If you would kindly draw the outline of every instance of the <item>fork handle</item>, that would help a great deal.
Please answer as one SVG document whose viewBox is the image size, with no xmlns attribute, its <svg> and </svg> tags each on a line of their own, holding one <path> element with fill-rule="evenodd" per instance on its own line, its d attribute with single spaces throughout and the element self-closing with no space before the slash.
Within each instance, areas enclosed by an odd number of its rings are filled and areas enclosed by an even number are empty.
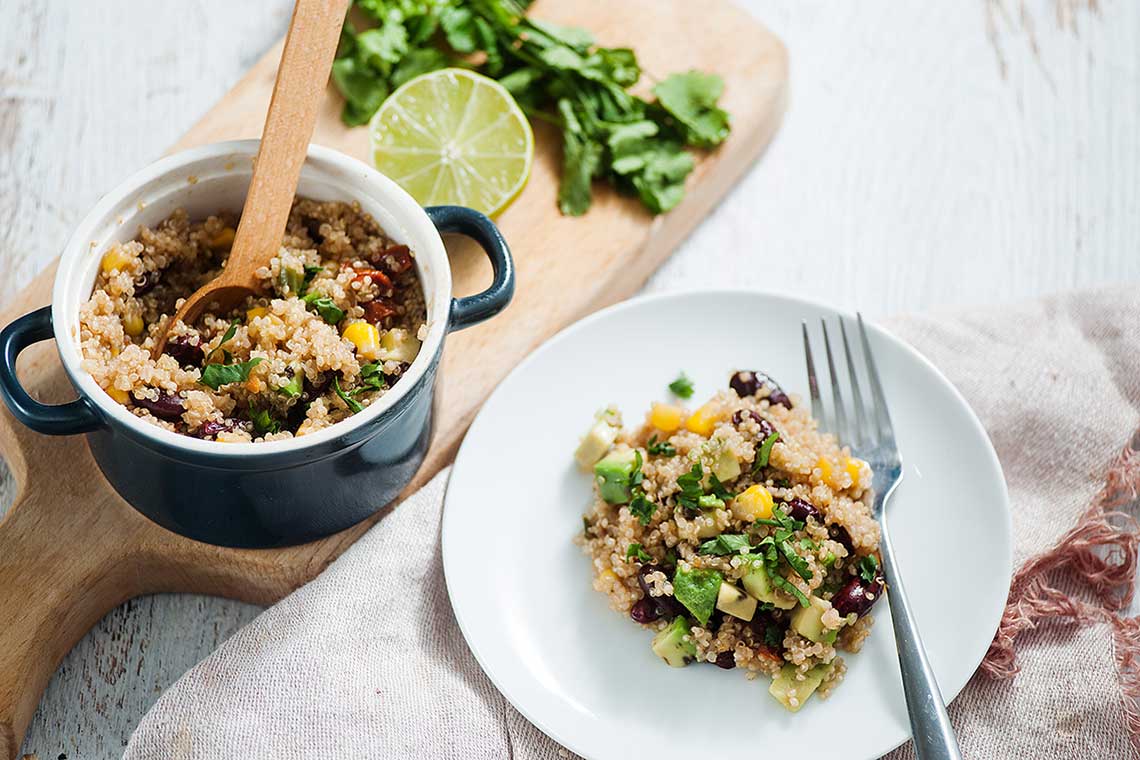
<svg viewBox="0 0 1140 760">
<path fill-rule="evenodd" d="M 920 638 L 910 605 L 895 564 L 889 532 L 883 519 L 882 524 L 883 539 L 880 547 L 888 590 L 888 597 L 906 701 L 913 738 L 916 757 L 920 760 L 961 760 L 961 754 L 936 680 Z"/>
</svg>

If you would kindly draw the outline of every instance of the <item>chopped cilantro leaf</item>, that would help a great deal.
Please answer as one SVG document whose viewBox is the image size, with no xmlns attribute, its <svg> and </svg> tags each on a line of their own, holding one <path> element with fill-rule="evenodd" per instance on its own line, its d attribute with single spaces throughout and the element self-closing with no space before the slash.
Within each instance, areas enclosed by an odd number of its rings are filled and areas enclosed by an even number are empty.
<svg viewBox="0 0 1140 760">
<path fill-rule="evenodd" d="M 865 582 L 869 583 L 873 582 L 878 574 L 879 564 L 876 555 L 867 555 L 860 560 L 859 565 L 859 575 Z"/>
<path fill-rule="evenodd" d="M 632 492 L 631 499 L 629 506 L 630 511 L 638 520 L 641 525 L 645 526 L 649 524 L 653 515 L 656 511 L 657 505 L 648 499 L 641 488 L 634 488 Z"/>
<path fill-rule="evenodd" d="M 647 445 L 647 452 L 652 455 L 656 455 L 668 457 L 675 456 L 677 452 L 675 446 L 667 440 L 659 442 L 658 443 L 656 433 L 649 438 Z"/>
<path fill-rule="evenodd" d="M 627 551 L 625 556 L 627 560 L 632 559 L 636 559 L 640 562 L 645 563 L 652 561 L 652 556 L 645 551 L 640 543 L 632 543 L 627 547 Z"/>
<path fill-rule="evenodd" d="M 256 357 L 244 362 L 233 364 L 208 364 L 201 373 L 201 382 L 215 390 L 227 384 L 246 381 L 253 367 L 263 361 L 263 357 Z"/>
<path fill-rule="evenodd" d="M 764 638 L 765 644 L 771 648 L 781 649 L 784 637 L 783 633 L 778 625 L 774 624 L 769 624 L 765 627 Z"/>
<path fill-rule="evenodd" d="M 718 477 L 714 473 L 710 473 L 710 481 L 708 491 L 722 501 L 727 501 L 733 499 L 736 495 L 728 490 L 720 481 Z"/>
<path fill-rule="evenodd" d="M 228 362 L 229 354 L 221 347 L 235 336 L 238 325 L 238 321 L 236 320 L 230 323 L 226 331 L 216 347 L 204 358 L 204 363 L 208 364 L 213 356 L 221 351 Z"/>
<path fill-rule="evenodd" d="M 304 296 L 310 284 L 317 274 L 323 271 L 323 267 L 315 265 L 305 265 L 303 270 L 304 274 L 303 280 L 300 288 L 298 292 L 298 296 Z"/>
<path fill-rule="evenodd" d="M 629 477 L 629 485 L 633 488 L 638 488 L 644 479 L 644 474 L 642 468 L 644 461 L 640 451 L 635 449 L 634 454 L 635 458 L 634 465 Z"/>
<path fill-rule="evenodd" d="M 692 465 L 691 470 L 677 478 L 677 484 L 681 489 L 677 498 L 678 504 L 693 511 L 699 508 L 699 499 L 704 495 L 701 483 L 703 479 L 703 469 L 698 461 Z"/>
<path fill-rule="evenodd" d="M 744 549 L 750 548 L 748 536 L 741 534 L 720 534 L 714 538 L 701 544 L 699 548 L 699 554 L 722 556 L 737 553 Z"/>
<path fill-rule="evenodd" d="M 763 442 L 757 447 L 752 469 L 754 475 L 759 473 L 762 468 L 768 466 L 771 450 L 780 437 L 778 432 L 774 432 L 765 438 Z"/>
<path fill-rule="evenodd" d="M 779 548 L 785 559 L 792 568 L 799 576 L 805 580 L 809 580 L 813 577 L 813 573 L 805 560 L 796 553 L 794 548 L 788 540 L 778 541 Z"/>
<path fill-rule="evenodd" d="M 382 372 L 382 368 L 380 362 L 371 362 L 361 366 L 361 386 L 354 391 L 354 395 L 367 390 L 383 390 L 387 388 L 387 382 Z"/>
<path fill-rule="evenodd" d="M 254 425 L 256 432 L 262 435 L 276 433 L 280 431 L 280 423 L 271 416 L 270 412 L 266 409 L 257 409 L 251 403 L 249 407 L 249 416 Z"/>
<path fill-rule="evenodd" d="M 339 383 L 339 374 L 333 378 L 333 387 L 335 392 L 347 405 L 351 412 L 356 413 L 362 411 L 363 406 L 349 395 L 342 390 Z"/>
<path fill-rule="evenodd" d="M 779 574 L 769 573 L 770 579 L 773 585 L 796 598 L 799 604 L 805 608 L 810 606 L 810 601 L 806 595 L 796 586 Z"/>
<path fill-rule="evenodd" d="M 301 299 L 305 304 L 312 306 L 326 323 L 336 325 L 344 318 L 345 312 L 339 308 L 331 298 L 317 293 L 309 293 Z"/>
<path fill-rule="evenodd" d="M 675 380 L 670 383 L 668 387 L 672 393 L 681 398 L 686 399 L 691 398 L 694 392 L 694 387 L 692 381 L 682 372 Z"/>
</svg>

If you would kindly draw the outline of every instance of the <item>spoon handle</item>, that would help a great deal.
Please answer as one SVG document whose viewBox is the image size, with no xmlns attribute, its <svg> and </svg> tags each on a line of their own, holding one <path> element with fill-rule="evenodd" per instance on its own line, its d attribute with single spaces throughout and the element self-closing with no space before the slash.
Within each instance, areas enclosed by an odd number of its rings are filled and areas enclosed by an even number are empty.
<svg viewBox="0 0 1140 760">
<path fill-rule="evenodd" d="M 224 269 L 233 284 L 256 286 L 253 274 L 280 246 L 302 167 L 313 132 L 331 67 L 350 0 L 297 0 L 284 47 L 242 216 L 237 229 L 230 259 Z"/>
</svg>

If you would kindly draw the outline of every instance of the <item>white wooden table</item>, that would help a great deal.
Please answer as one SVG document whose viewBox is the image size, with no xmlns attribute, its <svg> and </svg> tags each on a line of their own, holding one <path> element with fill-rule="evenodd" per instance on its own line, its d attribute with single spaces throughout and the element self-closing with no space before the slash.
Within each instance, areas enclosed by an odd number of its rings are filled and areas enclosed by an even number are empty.
<svg viewBox="0 0 1140 760">
<path fill-rule="evenodd" d="M 802 0 L 749 0 L 749 6 L 789 44 L 792 64 L 792 99 L 785 125 L 766 157 L 666 266 L 692 287 L 733 285 L 785 290 L 876 315 L 1003 302 L 1067 288 L 1140 280 L 1140 4 L 1103 0 L 1101 12 L 1078 11 L 1062 29 L 1055 7 L 1080 4 L 1080 0 L 1023 0 L 1035 31 L 1035 44 L 1024 31 L 1015 0 L 827 4 Z M 73 226 L 100 195 L 132 171 L 153 160 L 211 105 L 285 31 L 291 0 L 106 0 L 97 4 L 62 0 L 4 0 L 0 39 L 0 302 L 11 297 L 57 254 Z M 118 757 L 136 722 L 164 688 L 259 611 L 250 605 L 187 594 L 136 599 L 108 615 L 65 659 L 36 714 L 23 750 L 41 759 Z M 12 484 L 6 473 L 0 480 L 0 510 L 12 501 Z"/>
</svg>

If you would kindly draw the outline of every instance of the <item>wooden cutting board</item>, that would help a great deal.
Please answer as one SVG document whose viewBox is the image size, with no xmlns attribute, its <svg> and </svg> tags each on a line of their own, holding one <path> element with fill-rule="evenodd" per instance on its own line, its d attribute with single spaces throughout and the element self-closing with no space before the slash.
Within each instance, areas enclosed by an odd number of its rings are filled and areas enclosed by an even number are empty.
<svg viewBox="0 0 1140 760">
<path fill-rule="evenodd" d="M 722 104 L 733 116 L 733 134 L 717 151 L 702 158 L 690 179 L 686 200 L 670 214 L 654 219 L 635 202 L 598 186 L 593 209 L 583 218 L 562 217 L 555 206 L 560 152 L 556 133 L 537 129 L 536 160 L 527 190 L 498 220 L 515 256 L 518 277 L 516 300 L 500 317 L 449 338 L 441 372 L 438 429 L 426 462 L 404 494 L 417 488 L 449 462 L 481 402 L 505 374 L 542 341 L 581 316 L 633 294 L 764 150 L 779 126 L 787 98 L 788 63 L 784 45 L 752 17 L 723 0 L 692 3 L 685 0 L 546 0 L 535 3 L 534 16 L 593 29 L 603 44 L 635 48 L 649 81 L 691 67 L 721 74 L 727 82 Z M 65 653 L 107 612 L 132 597 L 155 592 L 197 592 L 269 604 L 315 576 L 385 513 L 332 537 L 302 546 L 259 551 L 218 548 L 190 541 L 160 528 L 133 510 L 103 480 L 82 437 L 56 438 L 38 435 L 19 425 L 0 404 L 0 448 L 21 488 L 0 529 L 0 758 L 14 758 L 42 692 Z M 260 134 L 280 52 L 278 44 L 171 150 Z M 41 400 L 60 402 L 74 396 L 50 342 L 25 351 L 18 368 L 25 386 Z M 366 128 L 346 129 L 339 120 L 340 99 L 330 88 L 313 141 L 368 160 Z M 448 241 L 458 296 L 479 291 L 491 280 L 484 255 L 459 241 Z M 0 325 L 49 302 L 54 264 L 29 285 L 0 317 Z"/>
</svg>

